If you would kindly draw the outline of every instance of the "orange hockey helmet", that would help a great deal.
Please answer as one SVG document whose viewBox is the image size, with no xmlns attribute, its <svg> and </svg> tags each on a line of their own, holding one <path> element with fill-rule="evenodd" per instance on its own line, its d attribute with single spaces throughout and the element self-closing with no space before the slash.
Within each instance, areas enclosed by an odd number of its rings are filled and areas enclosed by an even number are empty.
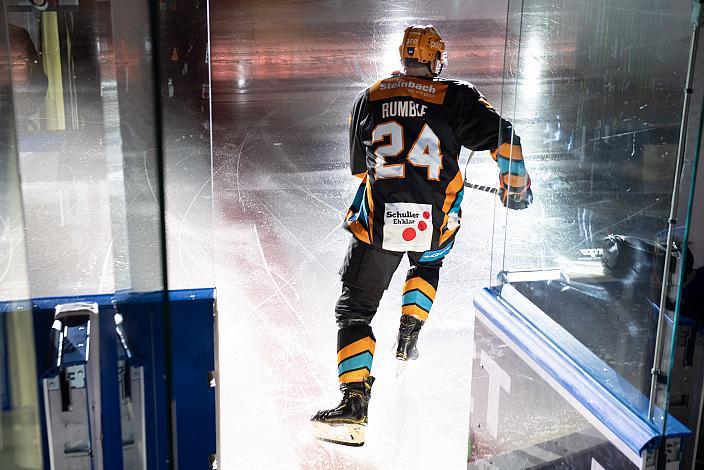
<svg viewBox="0 0 704 470">
<path fill-rule="evenodd" d="M 404 63 L 414 62 L 426 64 L 433 75 L 438 76 L 447 64 L 447 56 L 445 50 L 445 44 L 437 30 L 431 25 L 424 26 L 410 26 L 405 29 L 402 43 L 399 48 L 401 58 Z"/>
</svg>

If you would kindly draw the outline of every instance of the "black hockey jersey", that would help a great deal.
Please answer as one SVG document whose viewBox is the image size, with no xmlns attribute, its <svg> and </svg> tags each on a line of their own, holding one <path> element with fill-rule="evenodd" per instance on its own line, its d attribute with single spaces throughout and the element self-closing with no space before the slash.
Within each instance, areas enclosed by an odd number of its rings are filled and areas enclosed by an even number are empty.
<svg viewBox="0 0 704 470">
<path fill-rule="evenodd" d="M 523 162 L 519 137 L 513 134 L 511 123 L 503 119 L 477 90 L 469 83 L 446 79 L 403 76 L 393 76 L 374 83 L 357 98 L 350 116 L 350 156 L 352 173 L 363 180 L 346 218 L 348 229 L 361 241 L 388 250 L 400 252 L 425 252 L 428 260 L 441 257 L 449 250 L 460 223 L 464 181 L 458 165 L 459 154 L 462 146 L 475 150 L 489 150 L 501 169 L 500 186 L 513 193 L 526 190 L 530 183 Z"/>
</svg>

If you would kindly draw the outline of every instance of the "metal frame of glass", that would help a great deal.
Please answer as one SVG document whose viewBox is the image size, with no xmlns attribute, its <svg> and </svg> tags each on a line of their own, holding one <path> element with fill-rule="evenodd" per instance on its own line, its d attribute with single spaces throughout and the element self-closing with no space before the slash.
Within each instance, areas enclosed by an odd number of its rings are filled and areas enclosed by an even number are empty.
<svg viewBox="0 0 704 470">
<path fill-rule="evenodd" d="M 0 242 L 0 301 L 4 301 L 0 313 L 0 430 L 3 444 L 0 448 L 0 466 L 4 468 L 41 469 L 43 464 L 40 435 L 40 411 L 37 389 L 33 329 L 25 242 L 23 204 L 20 190 L 21 186 L 16 136 L 12 78 L 12 56 L 10 47 L 6 5 L 4 1 L 0 6 Z"/>
</svg>

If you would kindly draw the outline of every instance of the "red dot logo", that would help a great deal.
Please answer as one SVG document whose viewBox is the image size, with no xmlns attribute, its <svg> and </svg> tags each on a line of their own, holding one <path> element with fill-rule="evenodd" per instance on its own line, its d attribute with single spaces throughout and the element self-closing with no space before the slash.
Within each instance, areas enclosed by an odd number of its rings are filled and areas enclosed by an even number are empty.
<svg viewBox="0 0 704 470">
<path fill-rule="evenodd" d="M 410 227 L 408 228 L 407 228 L 402 232 L 402 236 L 405 241 L 409 241 L 413 240 L 416 236 L 416 230 Z"/>
<path fill-rule="evenodd" d="M 430 217 L 430 213 L 427 211 L 426 210 L 423 214 L 423 218 L 425 219 L 429 219 Z"/>
<path fill-rule="evenodd" d="M 426 222 L 422 221 L 420 221 L 418 225 L 419 230 L 421 231 L 425 231 L 427 229 L 427 225 Z"/>
</svg>

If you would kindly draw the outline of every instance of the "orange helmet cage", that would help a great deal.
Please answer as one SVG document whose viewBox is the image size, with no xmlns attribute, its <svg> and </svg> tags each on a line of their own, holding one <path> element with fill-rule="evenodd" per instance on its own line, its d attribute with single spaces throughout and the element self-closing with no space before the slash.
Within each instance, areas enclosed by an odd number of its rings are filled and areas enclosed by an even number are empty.
<svg viewBox="0 0 704 470">
<path fill-rule="evenodd" d="M 410 26 L 405 29 L 402 43 L 399 48 L 400 55 L 403 62 L 410 60 L 427 65 L 431 73 L 436 77 L 447 64 L 447 58 L 445 50 L 445 44 L 442 38 L 433 25 L 427 25 L 425 26 Z"/>
</svg>

